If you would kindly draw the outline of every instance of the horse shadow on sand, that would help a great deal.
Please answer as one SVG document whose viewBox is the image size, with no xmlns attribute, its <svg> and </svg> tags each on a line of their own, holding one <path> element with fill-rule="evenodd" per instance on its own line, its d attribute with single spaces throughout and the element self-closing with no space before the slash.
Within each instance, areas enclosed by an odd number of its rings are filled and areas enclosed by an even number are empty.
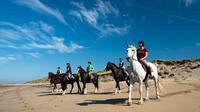
<svg viewBox="0 0 200 112">
<path fill-rule="evenodd" d="M 77 104 L 77 105 L 82 106 L 97 105 L 101 104 L 116 105 L 123 106 L 127 106 L 127 98 L 114 98 L 112 99 L 107 99 L 103 100 L 105 99 L 99 100 L 85 100 L 84 102 L 78 103 Z M 132 98 L 132 100 L 139 100 L 139 98 Z M 133 102 L 133 104 L 137 104 L 139 103 Z"/>
<path fill-rule="evenodd" d="M 40 91 L 42 92 L 38 92 L 34 93 L 38 95 L 36 96 L 62 96 L 62 92 L 53 92 L 52 94 L 52 91 Z M 79 94 L 77 93 L 66 93 L 65 95 L 70 94 L 68 95 L 72 94 L 70 95 Z"/>
</svg>

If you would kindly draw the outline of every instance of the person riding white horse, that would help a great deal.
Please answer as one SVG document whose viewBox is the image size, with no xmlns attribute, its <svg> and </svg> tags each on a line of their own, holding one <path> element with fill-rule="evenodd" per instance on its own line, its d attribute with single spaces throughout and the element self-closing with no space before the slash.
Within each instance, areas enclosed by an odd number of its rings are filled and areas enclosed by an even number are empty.
<svg viewBox="0 0 200 112">
<path fill-rule="evenodd" d="M 145 47 L 145 45 L 143 41 L 139 41 L 138 43 L 139 47 L 137 50 L 137 55 L 138 61 L 146 67 L 147 74 L 146 75 L 145 79 L 143 80 L 145 80 L 151 76 L 151 68 L 148 64 L 147 60 L 146 60 L 148 56 L 148 51 Z"/>
<path fill-rule="evenodd" d="M 132 103 L 131 95 L 132 91 L 132 87 L 135 82 L 138 82 L 139 84 L 139 89 L 140 99 L 138 103 L 141 104 L 143 103 L 143 98 L 142 93 L 143 83 L 145 84 L 146 90 L 146 96 L 145 100 L 148 100 L 149 98 L 149 88 L 148 79 L 143 82 L 144 78 L 145 80 L 146 72 L 139 61 L 137 57 L 137 50 L 135 46 L 133 45 L 128 45 L 127 48 L 127 59 L 130 64 L 128 71 L 129 72 L 130 84 L 128 88 L 128 105 L 131 105 Z M 148 63 L 148 64 L 152 69 L 152 73 L 151 71 L 152 77 L 154 81 L 156 92 L 156 98 L 159 99 L 159 93 L 158 88 L 159 84 L 158 79 L 158 74 L 156 65 L 152 63 Z"/>
</svg>

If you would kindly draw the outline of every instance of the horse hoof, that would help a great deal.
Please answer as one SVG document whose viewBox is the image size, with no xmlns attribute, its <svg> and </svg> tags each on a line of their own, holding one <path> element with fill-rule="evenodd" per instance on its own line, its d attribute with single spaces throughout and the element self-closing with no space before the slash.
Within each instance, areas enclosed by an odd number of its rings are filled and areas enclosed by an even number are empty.
<svg viewBox="0 0 200 112">
<path fill-rule="evenodd" d="M 127 106 L 131 106 L 132 104 L 132 102 L 130 100 L 128 103 L 127 101 Z"/>
<path fill-rule="evenodd" d="M 143 104 L 143 101 L 139 101 L 138 104 L 141 105 Z"/>
<path fill-rule="evenodd" d="M 156 96 L 156 99 L 159 100 L 160 100 L 160 96 Z"/>
<path fill-rule="evenodd" d="M 98 88 L 97 90 L 96 88 L 94 93 L 98 93 Z"/>
<path fill-rule="evenodd" d="M 150 99 L 147 97 L 143 99 L 145 100 L 143 101 L 148 101 Z"/>
</svg>

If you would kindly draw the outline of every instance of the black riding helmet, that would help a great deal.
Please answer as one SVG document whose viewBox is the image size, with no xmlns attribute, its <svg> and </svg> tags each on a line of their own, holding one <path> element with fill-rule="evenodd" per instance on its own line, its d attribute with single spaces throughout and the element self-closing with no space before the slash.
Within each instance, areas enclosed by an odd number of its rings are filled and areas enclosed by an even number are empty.
<svg viewBox="0 0 200 112">
<path fill-rule="evenodd" d="M 144 47 L 144 44 L 145 46 L 144 41 L 139 41 L 138 44 L 142 44 Z"/>
</svg>

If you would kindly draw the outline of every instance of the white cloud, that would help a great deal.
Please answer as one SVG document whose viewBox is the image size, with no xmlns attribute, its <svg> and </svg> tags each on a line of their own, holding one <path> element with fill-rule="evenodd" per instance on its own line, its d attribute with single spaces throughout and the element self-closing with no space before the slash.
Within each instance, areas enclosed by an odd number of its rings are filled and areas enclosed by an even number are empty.
<svg viewBox="0 0 200 112">
<path fill-rule="evenodd" d="M 78 10 L 74 10 L 70 12 L 70 14 L 76 17 L 80 20 L 82 21 L 83 19 L 89 24 L 94 27 L 96 27 L 97 21 L 99 14 L 96 9 L 94 9 L 88 10 L 83 4 L 75 2 L 72 2 L 72 4 L 78 8 Z"/>
<path fill-rule="evenodd" d="M 72 15 L 76 17 L 82 22 L 83 21 L 82 16 L 79 12 L 75 11 L 70 11 L 70 15 Z"/>
<path fill-rule="evenodd" d="M 70 46 L 66 46 L 64 43 L 64 39 L 62 38 L 57 37 L 53 37 L 53 39 L 51 43 L 49 44 L 44 44 L 32 43 L 28 45 L 28 47 L 33 48 L 38 48 L 42 49 L 55 50 L 59 51 L 61 53 L 70 53 L 75 51 L 75 50 L 84 48 L 84 46 L 79 45 L 75 43 L 71 42 Z"/>
<path fill-rule="evenodd" d="M 112 13 L 116 15 L 117 17 L 119 15 L 119 11 L 111 5 L 111 3 L 107 1 L 108 2 L 104 2 L 101 0 L 97 0 L 97 5 L 96 3 L 97 9 L 103 16 L 106 16 L 108 14 L 112 14 Z"/>
<path fill-rule="evenodd" d="M 0 35 L 3 35 L 3 38 L 12 39 L 12 40 L 16 40 L 20 38 L 20 34 L 17 32 L 11 29 L 0 29 Z"/>
<path fill-rule="evenodd" d="M 41 49 L 53 50 L 57 51 L 61 53 L 70 53 L 76 51 L 74 50 L 85 48 L 82 46 L 74 43 L 72 42 L 68 47 L 64 42 L 64 38 L 60 37 L 56 37 L 54 34 L 54 30 L 55 30 L 53 26 L 47 24 L 47 23 L 41 21 L 37 22 L 31 22 L 28 24 L 22 25 L 22 26 L 6 22 L 0 22 L 0 26 L 6 26 L 6 30 L 2 27 L 0 27 L 0 31 L 2 30 L 3 31 L 7 33 L 2 33 L 0 32 L 0 37 L 4 37 L 1 39 L 0 40 L 0 47 L 9 48 L 20 50 L 24 50 Z M 9 39 L 11 38 L 10 36 L 16 37 L 15 36 L 19 37 L 19 39 L 13 42 L 13 39 Z M 12 33 L 13 31 L 16 32 L 16 36 L 15 33 Z M 11 33 L 12 35 L 9 34 Z"/>
<path fill-rule="evenodd" d="M 38 59 L 36 58 L 40 58 L 40 53 L 36 52 L 27 52 L 29 53 L 24 53 L 32 57 Z"/>
<path fill-rule="evenodd" d="M 105 24 L 101 26 L 100 25 L 99 29 L 101 32 L 102 36 L 106 36 L 112 34 L 110 33 L 114 33 L 118 35 L 123 35 L 127 33 L 128 31 L 129 26 L 119 27 L 117 27 L 112 24 Z"/>
<path fill-rule="evenodd" d="M 39 0 L 18 0 L 16 3 L 24 5 L 38 12 L 47 14 L 52 16 L 59 20 L 61 22 L 65 24 L 66 25 L 68 25 L 62 13 L 57 9 L 50 8 L 50 7 L 44 4 Z"/>
<path fill-rule="evenodd" d="M 0 63 L 6 63 L 7 62 L 16 60 L 16 57 L 12 56 L 0 56 Z"/>
<path fill-rule="evenodd" d="M 97 0 L 96 6 L 89 9 L 85 7 L 82 3 L 74 2 L 72 2 L 72 6 L 73 4 L 74 6 L 79 9 L 73 10 L 69 13 L 74 16 L 80 20 L 82 22 L 84 21 L 94 28 L 98 31 L 99 31 L 101 35 L 100 36 L 102 37 L 107 36 L 112 34 L 123 35 L 121 34 L 126 34 L 128 30 L 129 26 L 126 25 L 121 27 L 115 25 L 107 22 L 106 19 L 110 14 L 112 14 L 116 16 L 116 17 L 119 16 L 119 10 L 112 6 L 110 2 L 105 2 L 101 0 Z"/>
<path fill-rule="evenodd" d="M 2 32 L 0 36 L 4 38 L 18 38 L 28 41 L 36 41 L 41 42 L 48 41 L 50 37 L 49 36 L 53 34 L 54 30 L 53 30 L 54 28 L 53 27 L 41 21 L 39 22 L 31 22 L 28 24 L 22 25 L 22 26 L 14 24 L 7 22 L 0 22 L 0 26 L 5 26 L 9 28 L 1 28 L 0 30 L 2 30 L 5 32 Z M 47 26 L 45 27 L 49 27 L 48 32 L 46 31 L 48 30 L 44 30 L 44 24 Z M 52 32 L 51 33 L 49 29 L 51 29 Z"/>
</svg>

